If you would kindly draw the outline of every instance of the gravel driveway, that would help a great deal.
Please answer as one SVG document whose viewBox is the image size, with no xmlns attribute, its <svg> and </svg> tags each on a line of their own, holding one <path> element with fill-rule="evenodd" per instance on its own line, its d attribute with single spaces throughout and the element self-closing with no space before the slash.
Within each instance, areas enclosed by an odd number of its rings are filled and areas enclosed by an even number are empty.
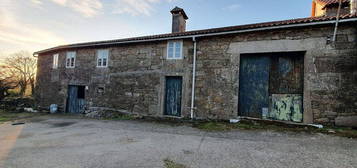
<svg viewBox="0 0 357 168">
<path fill-rule="evenodd" d="M 282 133 L 267 131 L 244 131 L 240 130 L 227 132 L 206 132 L 186 126 L 176 126 L 140 121 L 105 121 L 85 119 L 77 119 L 65 117 L 43 117 L 32 122 L 17 126 L 6 124 L 0 125 L 0 168 L 135 168 L 139 167 L 148 168 L 159 168 L 164 166 L 165 159 L 189 168 L 214 168 L 218 167 L 229 168 L 280 167 L 284 168 L 288 167 L 341 168 L 350 168 L 357 167 L 357 140 L 320 134 L 294 133 Z"/>
</svg>

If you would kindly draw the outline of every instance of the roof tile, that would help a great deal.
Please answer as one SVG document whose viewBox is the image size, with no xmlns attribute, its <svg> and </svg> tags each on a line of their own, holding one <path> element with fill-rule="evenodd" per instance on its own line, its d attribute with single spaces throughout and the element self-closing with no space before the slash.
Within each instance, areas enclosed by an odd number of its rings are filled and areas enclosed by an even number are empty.
<svg viewBox="0 0 357 168">
<path fill-rule="evenodd" d="M 111 43 L 127 43 L 145 40 L 151 40 L 165 38 L 170 38 L 186 36 L 203 35 L 213 33 L 217 33 L 234 31 L 245 30 L 260 28 L 277 26 L 288 25 L 307 23 L 336 20 L 336 17 L 332 16 L 328 17 L 327 15 L 323 17 L 314 17 L 294 19 L 279 21 L 268 22 L 252 24 L 243 25 L 226 27 L 207 29 L 200 30 L 190 31 L 175 33 L 164 34 L 145 36 L 129 38 L 110 40 L 104 41 L 100 41 L 81 43 L 72 44 L 59 46 L 36 52 L 35 54 L 37 54 L 51 51 L 60 49 L 73 48 L 87 46 L 87 47 L 97 45 L 107 45 Z M 357 18 L 356 14 L 354 15 L 348 14 L 340 17 L 341 20 L 346 19 L 353 18 Z"/>
</svg>

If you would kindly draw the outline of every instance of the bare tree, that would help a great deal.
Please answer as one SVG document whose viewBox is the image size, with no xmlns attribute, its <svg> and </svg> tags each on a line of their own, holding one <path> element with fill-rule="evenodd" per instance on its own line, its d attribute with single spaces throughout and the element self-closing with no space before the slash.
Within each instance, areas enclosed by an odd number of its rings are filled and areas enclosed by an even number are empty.
<svg viewBox="0 0 357 168">
<path fill-rule="evenodd" d="M 3 68 L 6 69 L 7 73 L 11 74 L 17 79 L 17 83 L 20 88 L 20 95 L 24 96 L 28 85 L 32 86 L 31 87 L 31 94 L 34 94 L 35 80 L 37 61 L 29 52 L 25 51 L 21 51 L 10 55 L 5 59 Z"/>
<path fill-rule="evenodd" d="M 0 101 L 4 99 L 5 97 L 9 95 L 9 90 L 17 87 L 17 81 L 11 72 L 7 71 L 7 68 L 5 66 L 1 65 L 0 66 Z"/>
</svg>

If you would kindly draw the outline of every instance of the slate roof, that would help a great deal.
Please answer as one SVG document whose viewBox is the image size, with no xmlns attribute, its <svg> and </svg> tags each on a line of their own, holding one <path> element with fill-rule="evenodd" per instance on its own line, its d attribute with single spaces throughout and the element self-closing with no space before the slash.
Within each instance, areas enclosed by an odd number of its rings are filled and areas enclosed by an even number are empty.
<svg viewBox="0 0 357 168">
<path fill-rule="evenodd" d="M 307 23 L 314 23 L 326 21 L 332 21 L 336 20 L 336 17 L 332 16 L 330 17 L 326 16 L 322 17 L 314 17 L 294 19 L 288 20 L 268 22 L 252 24 L 234 26 L 217 28 L 191 31 L 176 33 L 163 34 L 137 37 L 120 39 L 100 41 L 81 43 L 57 46 L 58 47 L 51 48 L 36 52 L 33 54 L 38 54 L 62 49 L 75 48 L 85 47 L 98 46 L 111 45 L 114 43 L 126 43 L 141 42 L 145 40 L 161 40 L 172 38 L 178 38 L 182 37 L 183 38 L 187 36 L 204 35 L 214 33 L 221 33 L 234 31 L 247 30 L 255 29 L 260 28 L 265 28 L 277 26 L 290 25 L 302 24 Z M 356 13 L 355 15 L 348 14 L 339 17 L 341 21 L 348 19 L 357 18 Z"/>
</svg>

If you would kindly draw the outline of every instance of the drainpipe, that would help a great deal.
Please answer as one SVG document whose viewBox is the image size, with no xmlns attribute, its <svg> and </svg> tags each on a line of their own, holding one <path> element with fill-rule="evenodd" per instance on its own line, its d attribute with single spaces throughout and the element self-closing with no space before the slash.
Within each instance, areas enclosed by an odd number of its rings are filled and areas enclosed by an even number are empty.
<svg viewBox="0 0 357 168">
<path fill-rule="evenodd" d="M 192 37 L 192 40 L 194 44 L 193 59 L 192 77 L 192 82 L 191 99 L 191 106 L 190 111 L 191 119 L 194 119 L 194 107 L 195 91 L 195 87 L 196 71 L 196 64 L 197 50 L 197 46 L 196 37 L 194 37 L 196 36 Z"/>
<path fill-rule="evenodd" d="M 333 37 L 333 42 L 337 41 L 336 40 L 337 33 L 338 29 L 338 26 L 340 17 L 340 13 L 342 5 L 342 0 L 339 0 L 339 5 L 337 13 L 335 27 Z"/>
</svg>

